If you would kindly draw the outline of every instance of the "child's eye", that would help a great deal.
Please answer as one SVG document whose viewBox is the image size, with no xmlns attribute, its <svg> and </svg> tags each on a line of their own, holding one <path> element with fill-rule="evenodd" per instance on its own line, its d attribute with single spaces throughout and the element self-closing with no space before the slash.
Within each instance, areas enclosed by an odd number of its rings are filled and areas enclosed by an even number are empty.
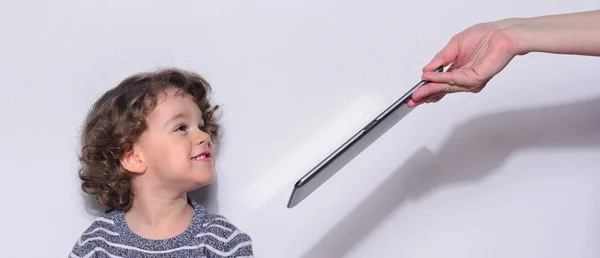
<svg viewBox="0 0 600 258">
<path fill-rule="evenodd" d="M 185 131 L 187 130 L 187 126 L 185 125 L 179 125 L 176 129 L 175 131 Z"/>
</svg>

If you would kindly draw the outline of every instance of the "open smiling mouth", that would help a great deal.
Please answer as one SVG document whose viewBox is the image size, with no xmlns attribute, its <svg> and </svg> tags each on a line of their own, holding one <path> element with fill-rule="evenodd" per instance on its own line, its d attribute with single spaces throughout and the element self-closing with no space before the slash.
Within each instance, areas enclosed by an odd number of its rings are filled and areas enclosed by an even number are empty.
<svg viewBox="0 0 600 258">
<path fill-rule="evenodd" d="M 193 157 L 192 156 L 192 160 L 203 161 L 209 161 L 211 157 L 211 155 L 209 151 L 205 151 Z"/>
</svg>

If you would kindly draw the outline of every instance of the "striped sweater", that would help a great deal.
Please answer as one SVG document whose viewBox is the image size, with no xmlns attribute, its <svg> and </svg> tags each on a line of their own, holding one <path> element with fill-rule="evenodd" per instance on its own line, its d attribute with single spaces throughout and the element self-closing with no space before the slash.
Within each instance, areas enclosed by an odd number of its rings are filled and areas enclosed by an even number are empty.
<svg viewBox="0 0 600 258">
<path fill-rule="evenodd" d="M 191 225 L 183 232 L 175 237 L 163 240 L 153 240 L 142 238 L 131 231 L 127 225 L 123 211 L 112 211 L 96 219 L 91 225 L 81 236 L 75 244 L 69 257 L 74 258 L 84 257 L 88 258 L 95 257 L 108 257 L 112 258 L 123 257 L 179 257 L 183 258 L 192 257 L 253 257 L 252 240 L 247 234 L 242 232 L 222 216 L 208 212 L 205 208 L 196 203 L 193 199 L 189 198 L 189 202 L 194 208 L 194 213 Z"/>
</svg>

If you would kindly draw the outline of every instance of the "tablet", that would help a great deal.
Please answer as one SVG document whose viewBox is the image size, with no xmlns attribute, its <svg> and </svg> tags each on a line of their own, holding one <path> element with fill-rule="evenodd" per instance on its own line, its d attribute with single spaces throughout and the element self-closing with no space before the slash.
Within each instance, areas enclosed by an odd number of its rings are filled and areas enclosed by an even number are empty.
<svg viewBox="0 0 600 258">
<path fill-rule="evenodd" d="M 329 155 L 295 183 L 287 205 L 288 208 L 292 208 L 301 202 L 342 168 L 393 126 L 415 108 L 408 108 L 407 104 L 415 90 L 430 82 L 422 80 L 375 118 L 368 123 L 348 140 Z M 440 66 L 434 71 L 442 72 L 444 67 Z"/>
</svg>

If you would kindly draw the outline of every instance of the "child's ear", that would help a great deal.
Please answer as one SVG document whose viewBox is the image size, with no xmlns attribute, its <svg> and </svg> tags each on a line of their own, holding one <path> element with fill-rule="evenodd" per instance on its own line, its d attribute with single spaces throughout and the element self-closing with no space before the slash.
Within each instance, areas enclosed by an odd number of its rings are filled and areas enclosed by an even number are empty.
<svg viewBox="0 0 600 258">
<path fill-rule="evenodd" d="M 120 159 L 121 165 L 128 171 L 134 173 L 141 173 L 145 172 L 146 168 L 146 164 L 145 163 L 139 154 L 138 150 L 134 147 Z"/>
</svg>

